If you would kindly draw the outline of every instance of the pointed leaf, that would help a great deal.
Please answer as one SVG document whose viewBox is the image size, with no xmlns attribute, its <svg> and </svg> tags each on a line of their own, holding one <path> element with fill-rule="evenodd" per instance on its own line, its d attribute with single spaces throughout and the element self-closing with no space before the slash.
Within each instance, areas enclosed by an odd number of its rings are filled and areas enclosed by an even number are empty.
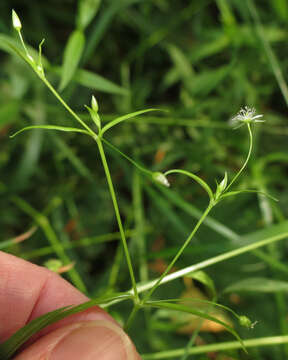
<svg viewBox="0 0 288 360">
<path fill-rule="evenodd" d="M 23 52 L 23 48 L 20 42 L 17 41 L 13 38 L 9 36 L 2 34 L 0 34 L 0 49 L 7 52 L 8 53 L 14 55 L 16 54 L 24 60 L 30 65 L 30 64 L 27 60 L 27 55 Z M 36 59 L 38 55 L 38 51 L 29 46 L 27 46 L 27 48 L 32 57 Z M 44 67 L 50 66 L 49 65 L 49 63 L 47 59 L 42 55 L 42 62 Z"/>
<path fill-rule="evenodd" d="M 200 282 L 205 286 L 207 287 L 212 297 L 212 298 L 216 296 L 216 291 L 214 283 L 210 276 L 205 272 L 203 271 L 195 271 L 197 272 L 192 272 L 190 273 L 185 276 L 191 278 Z"/>
<path fill-rule="evenodd" d="M 211 189 L 208 184 L 199 177 L 196 175 L 192 173 L 185 170 L 177 169 L 173 169 L 168 171 L 163 175 L 167 176 L 166 175 L 174 173 L 178 173 L 186 175 L 191 178 L 195 180 L 207 193 L 211 201 L 213 198 L 213 193 Z"/>
<path fill-rule="evenodd" d="M 102 135 L 109 129 L 122 122 L 130 119 L 139 115 L 141 115 L 148 112 L 155 111 L 166 111 L 164 110 L 151 108 L 151 109 L 142 110 L 127 114 L 117 118 L 113 120 L 104 126 L 101 132 Z"/>
<path fill-rule="evenodd" d="M 228 192 L 222 195 L 221 194 L 221 199 L 227 197 L 236 195 L 244 193 L 255 193 L 260 194 L 269 198 L 275 201 L 278 201 L 278 199 L 264 192 L 256 190 L 240 190 L 238 191 L 234 191 Z"/>
<path fill-rule="evenodd" d="M 60 92 L 66 87 L 73 77 L 78 65 L 81 58 L 85 43 L 85 37 L 83 32 L 79 30 L 75 30 L 70 36 L 67 43 L 66 47 L 64 51 L 64 55 L 62 68 L 61 81 L 59 86 Z"/>
<path fill-rule="evenodd" d="M 205 312 L 197 310 L 197 309 L 180 304 L 176 304 L 167 302 L 161 302 L 163 301 L 159 302 L 148 302 L 147 301 L 146 306 L 150 306 L 152 307 L 168 309 L 178 311 L 189 313 L 199 317 L 205 319 L 215 322 L 221 325 L 226 328 L 226 330 L 236 337 L 236 338 L 241 344 L 244 350 L 246 351 L 242 340 L 234 329 L 229 325 L 213 316 L 210 315 Z"/>
<path fill-rule="evenodd" d="M 87 70 L 79 69 L 75 73 L 72 80 L 79 84 L 88 88 L 112 94 L 126 95 L 130 94 L 128 90 L 105 78 L 97 74 Z M 54 67 L 49 70 L 51 70 L 58 75 L 61 75 L 61 67 Z"/>
<path fill-rule="evenodd" d="M 39 129 L 54 130 L 68 132 L 75 132 L 82 133 L 87 135 L 91 135 L 88 132 L 88 131 L 81 129 L 77 128 L 67 127 L 52 125 L 35 125 L 31 126 L 28 126 L 24 128 L 23 128 L 12 135 L 11 134 L 10 138 L 13 138 L 19 134 L 27 130 L 35 129 Z"/>
</svg>

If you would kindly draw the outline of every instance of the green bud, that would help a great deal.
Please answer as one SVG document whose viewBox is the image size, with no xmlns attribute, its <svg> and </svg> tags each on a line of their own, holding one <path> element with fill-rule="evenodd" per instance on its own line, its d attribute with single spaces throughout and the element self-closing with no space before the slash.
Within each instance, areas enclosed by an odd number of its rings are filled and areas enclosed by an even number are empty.
<svg viewBox="0 0 288 360">
<path fill-rule="evenodd" d="M 252 327 L 252 323 L 250 319 L 247 316 L 243 315 L 244 316 L 239 316 L 239 321 L 240 325 L 245 327 L 250 328 Z"/>
<path fill-rule="evenodd" d="M 226 171 L 223 179 L 218 186 L 219 191 L 222 193 L 225 189 L 227 185 L 228 176 L 227 178 L 227 173 Z"/>
<path fill-rule="evenodd" d="M 12 12 L 12 21 L 14 29 L 19 32 L 21 30 L 22 26 L 21 22 L 17 14 L 13 9 Z"/>
<path fill-rule="evenodd" d="M 154 180 L 162 185 L 167 186 L 165 187 L 170 187 L 170 183 L 169 183 L 167 178 L 163 173 L 159 172 L 154 172 L 152 175 L 152 177 Z"/>
<path fill-rule="evenodd" d="M 44 264 L 45 267 L 54 272 L 58 272 L 59 268 L 61 268 L 63 266 L 62 262 L 58 259 L 51 259 L 47 261 Z"/>
<path fill-rule="evenodd" d="M 217 198 L 215 199 L 218 199 L 220 195 L 224 192 L 225 188 L 226 188 L 228 179 L 227 173 L 226 171 L 223 179 L 217 186 L 216 193 L 215 197 Z"/>
<path fill-rule="evenodd" d="M 85 105 L 86 109 L 88 110 L 93 121 L 96 125 L 98 129 L 101 129 L 101 122 L 100 118 L 98 114 L 94 109 L 89 107 L 90 106 Z M 92 96 L 91 104 L 92 104 L 93 98 Z"/>
<path fill-rule="evenodd" d="M 92 95 L 91 102 L 91 107 L 94 112 L 98 113 L 99 108 L 98 105 L 96 98 L 95 99 L 94 95 Z"/>
</svg>

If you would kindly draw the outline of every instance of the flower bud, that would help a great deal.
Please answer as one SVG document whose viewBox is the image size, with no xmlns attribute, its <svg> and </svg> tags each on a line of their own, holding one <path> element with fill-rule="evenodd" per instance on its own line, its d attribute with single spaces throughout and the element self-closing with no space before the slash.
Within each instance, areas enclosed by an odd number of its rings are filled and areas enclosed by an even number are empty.
<svg viewBox="0 0 288 360">
<path fill-rule="evenodd" d="M 96 113 L 98 113 L 99 108 L 96 98 L 95 99 L 94 95 L 92 95 L 91 102 L 91 106 L 92 110 Z"/>
<path fill-rule="evenodd" d="M 169 184 L 168 180 L 164 174 L 160 172 L 154 172 L 152 176 L 154 180 L 162 185 L 167 186 L 165 187 L 170 187 L 170 182 Z"/>
<path fill-rule="evenodd" d="M 227 185 L 227 179 L 228 181 L 227 173 L 226 171 L 223 179 L 218 186 L 218 188 L 221 194 L 223 191 L 224 191 Z"/>
<path fill-rule="evenodd" d="M 17 14 L 13 9 L 12 11 L 12 20 L 13 26 L 16 31 L 20 31 L 22 27 L 21 21 L 20 20 Z"/>
<path fill-rule="evenodd" d="M 244 315 L 239 317 L 239 321 L 240 325 L 248 328 L 251 328 L 252 324 L 251 320 L 246 316 Z"/>
</svg>

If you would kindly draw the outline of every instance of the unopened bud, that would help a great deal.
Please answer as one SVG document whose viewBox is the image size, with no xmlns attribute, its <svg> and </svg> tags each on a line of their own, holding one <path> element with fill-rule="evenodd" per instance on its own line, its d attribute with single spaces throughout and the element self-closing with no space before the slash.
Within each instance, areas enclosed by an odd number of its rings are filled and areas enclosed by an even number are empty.
<svg viewBox="0 0 288 360">
<path fill-rule="evenodd" d="M 223 179 L 218 186 L 219 191 L 222 193 L 225 189 L 227 185 L 227 179 L 228 181 L 227 172 L 225 172 L 225 175 Z"/>
<path fill-rule="evenodd" d="M 12 19 L 13 27 L 14 27 L 16 31 L 20 31 L 22 27 L 21 21 L 20 20 L 17 14 L 13 9 L 12 12 Z"/>
<path fill-rule="evenodd" d="M 155 181 L 167 187 L 170 187 L 170 182 L 169 184 L 168 180 L 164 174 L 160 172 L 154 172 L 152 176 Z"/>
<path fill-rule="evenodd" d="M 251 320 L 246 316 L 244 315 L 239 317 L 239 321 L 240 325 L 248 328 L 251 328 L 252 324 Z"/>
<path fill-rule="evenodd" d="M 96 98 L 95 99 L 94 95 L 92 95 L 91 102 L 91 108 L 92 108 L 94 112 L 98 113 L 99 108 Z"/>
</svg>

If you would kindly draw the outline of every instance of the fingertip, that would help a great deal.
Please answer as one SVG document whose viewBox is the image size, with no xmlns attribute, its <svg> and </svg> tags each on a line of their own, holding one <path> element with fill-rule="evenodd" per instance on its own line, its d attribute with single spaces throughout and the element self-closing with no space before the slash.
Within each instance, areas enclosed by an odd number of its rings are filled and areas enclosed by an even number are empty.
<svg viewBox="0 0 288 360">
<path fill-rule="evenodd" d="M 117 325 L 113 322 L 105 320 L 100 321 L 78 322 L 58 329 L 41 338 L 17 356 L 14 360 L 61 360 L 65 359 L 74 360 L 78 359 L 85 360 L 95 359 L 108 360 L 137 360 L 141 359 L 133 344 L 125 332 Z"/>
</svg>

